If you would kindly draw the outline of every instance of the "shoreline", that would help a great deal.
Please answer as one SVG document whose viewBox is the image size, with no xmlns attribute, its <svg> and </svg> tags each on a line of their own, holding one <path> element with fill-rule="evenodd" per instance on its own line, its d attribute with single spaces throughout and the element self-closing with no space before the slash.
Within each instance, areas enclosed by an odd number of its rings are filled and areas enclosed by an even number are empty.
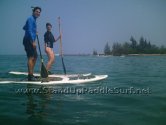
<svg viewBox="0 0 166 125">
<path fill-rule="evenodd" d="M 166 54 L 127 54 L 129 55 L 124 55 L 127 56 L 166 56 Z"/>
<path fill-rule="evenodd" d="M 125 57 L 130 56 L 166 56 L 166 54 L 126 54 L 128 55 L 123 54 L 121 55 L 116 55 L 120 57 L 124 57 L 127 56 Z M 106 57 L 111 56 L 116 56 L 114 55 L 107 55 L 101 54 L 99 55 L 95 55 L 98 56 L 102 56 Z"/>
</svg>

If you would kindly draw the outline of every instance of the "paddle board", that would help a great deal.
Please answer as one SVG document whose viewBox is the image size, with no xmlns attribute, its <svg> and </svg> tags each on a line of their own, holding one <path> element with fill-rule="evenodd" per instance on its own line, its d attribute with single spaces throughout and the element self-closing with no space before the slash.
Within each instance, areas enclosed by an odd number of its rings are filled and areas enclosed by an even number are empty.
<svg viewBox="0 0 166 125">
<path fill-rule="evenodd" d="M 65 74 L 67 75 L 55 74 L 49 75 L 49 77 L 72 77 L 83 76 L 87 76 L 91 75 L 91 73 L 87 73 L 85 74 Z M 12 71 L 10 71 L 9 74 L 20 75 L 28 75 L 28 73 L 26 72 Z M 34 76 L 40 76 L 40 74 L 38 73 L 34 73 Z"/>
<path fill-rule="evenodd" d="M 15 80 L 11 81 L 6 80 L 4 81 L 0 81 L 0 84 L 16 83 L 22 84 L 20 83 L 29 84 L 43 85 L 47 85 L 60 84 L 76 84 L 85 83 L 97 81 L 105 79 L 109 76 L 107 75 L 91 75 L 79 77 L 67 76 L 61 75 L 63 76 L 49 77 L 49 81 L 48 82 L 46 81 L 42 82 L 41 80 L 39 81 L 25 81 L 27 80 L 21 81 L 13 81 Z"/>
</svg>

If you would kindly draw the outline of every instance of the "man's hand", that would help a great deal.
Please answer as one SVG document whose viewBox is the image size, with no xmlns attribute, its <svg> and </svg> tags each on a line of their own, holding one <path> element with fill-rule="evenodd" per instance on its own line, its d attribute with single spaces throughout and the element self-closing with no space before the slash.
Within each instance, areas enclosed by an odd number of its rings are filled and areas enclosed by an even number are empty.
<svg viewBox="0 0 166 125">
<path fill-rule="evenodd" d="M 36 48 L 36 42 L 32 42 L 32 45 L 35 50 Z"/>
</svg>

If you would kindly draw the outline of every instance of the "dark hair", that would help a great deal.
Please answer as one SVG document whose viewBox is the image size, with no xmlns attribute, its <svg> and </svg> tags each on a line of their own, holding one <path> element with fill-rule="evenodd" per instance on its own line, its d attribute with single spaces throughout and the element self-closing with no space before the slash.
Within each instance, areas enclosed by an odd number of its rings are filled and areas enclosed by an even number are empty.
<svg viewBox="0 0 166 125">
<path fill-rule="evenodd" d="M 49 23 L 46 23 L 46 27 L 48 26 L 52 26 L 51 27 L 53 26 Z"/>
<path fill-rule="evenodd" d="M 31 11 L 35 12 L 38 8 L 39 9 L 41 13 L 41 8 L 37 6 L 38 7 L 33 7 L 33 10 Z"/>
</svg>

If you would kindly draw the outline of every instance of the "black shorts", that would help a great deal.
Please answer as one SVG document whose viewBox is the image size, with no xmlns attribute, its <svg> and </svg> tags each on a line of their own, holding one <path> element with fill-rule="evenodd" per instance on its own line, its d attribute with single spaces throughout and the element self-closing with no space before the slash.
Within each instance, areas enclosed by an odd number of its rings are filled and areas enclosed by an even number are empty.
<svg viewBox="0 0 166 125">
<path fill-rule="evenodd" d="M 34 50 L 31 40 L 28 38 L 24 37 L 23 40 L 23 44 L 28 58 L 32 57 L 37 58 L 37 52 L 35 48 Z"/>
<path fill-rule="evenodd" d="M 53 48 L 53 42 L 45 42 L 46 46 L 50 48 Z"/>
</svg>

